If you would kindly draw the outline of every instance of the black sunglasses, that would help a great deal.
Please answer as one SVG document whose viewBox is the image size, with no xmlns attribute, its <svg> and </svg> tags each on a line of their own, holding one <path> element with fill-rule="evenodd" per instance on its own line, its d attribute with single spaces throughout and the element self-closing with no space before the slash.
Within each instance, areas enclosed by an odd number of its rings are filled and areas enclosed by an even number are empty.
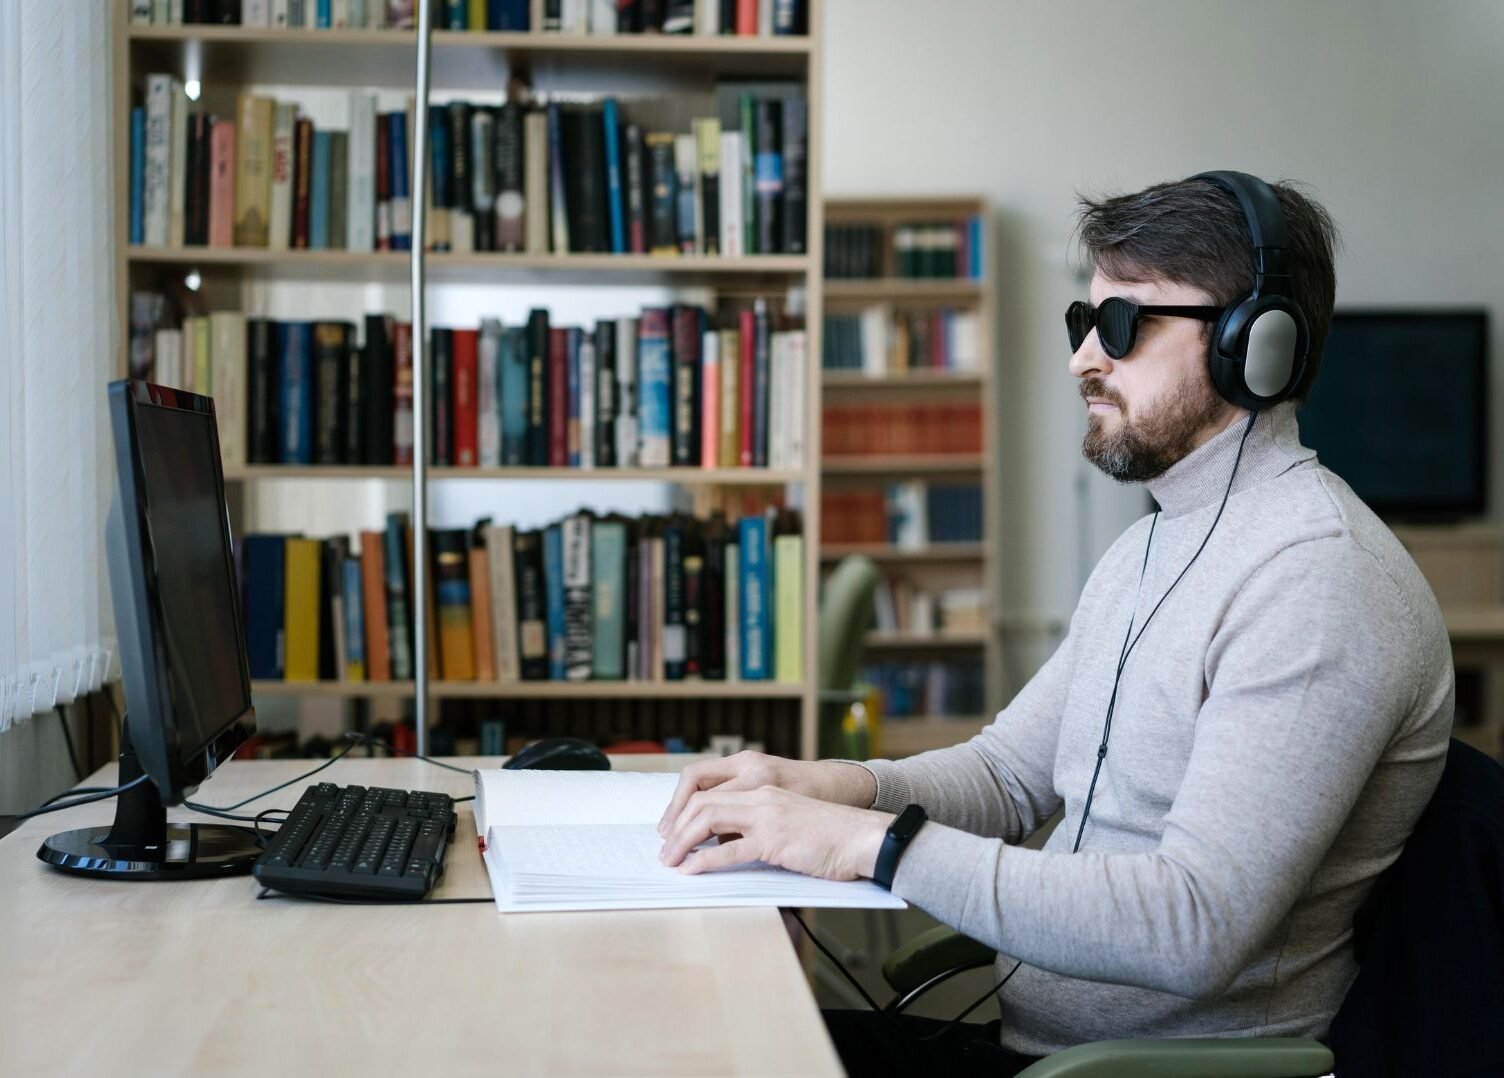
<svg viewBox="0 0 1504 1078">
<path fill-rule="evenodd" d="M 1067 307 L 1066 318 L 1072 353 L 1078 351 L 1093 328 L 1097 330 L 1100 343 L 1105 353 L 1114 359 L 1123 359 L 1133 350 L 1139 323 L 1149 316 L 1187 317 L 1206 322 L 1216 322 L 1225 309 L 1219 306 L 1140 305 L 1119 297 L 1109 297 L 1098 307 L 1084 301 L 1074 301 Z"/>
</svg>

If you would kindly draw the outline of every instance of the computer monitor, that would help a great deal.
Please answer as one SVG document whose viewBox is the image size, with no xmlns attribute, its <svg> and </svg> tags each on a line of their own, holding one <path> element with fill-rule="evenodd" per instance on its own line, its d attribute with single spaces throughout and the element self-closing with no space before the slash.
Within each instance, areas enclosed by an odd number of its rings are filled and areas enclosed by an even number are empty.
<svg viewBox="0 0 1504 1078">
<path fill-rule="evenodd" d="M 228 825 L 168 824 L 165 809 L 185 800 L 254 730 L 254 717 L 213 402 L 210 398 L 137 381 L 118 381 L 107 387 L 117 469 L 117 489 L 107 524 L 107 552 L 126 703 L 121 739 L 120 784 L 145 774 L 146 780 L 118 795 L 114 824 L 51 835 L 37 852 L 40 859 L 65 870 L 113 878 L 151 879 L 217 876 L 248 871 L 260 851 L 252 829 Z"/>
</svg>

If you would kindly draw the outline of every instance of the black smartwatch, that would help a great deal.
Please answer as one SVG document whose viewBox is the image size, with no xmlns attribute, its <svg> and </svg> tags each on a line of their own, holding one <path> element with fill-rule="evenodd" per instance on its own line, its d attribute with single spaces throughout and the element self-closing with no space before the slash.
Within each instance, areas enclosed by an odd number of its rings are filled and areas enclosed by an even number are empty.
<svg viewBox="0 0 1504 1078">
<path fill-rule="evenodd" d="M 909 804 L 895 819 L 886 832 L 878 854 L 872 880 L 886 890 L 891 890 L 900 857 L 927 818 L 924 808 L 918 804 Z"/>
</svg>

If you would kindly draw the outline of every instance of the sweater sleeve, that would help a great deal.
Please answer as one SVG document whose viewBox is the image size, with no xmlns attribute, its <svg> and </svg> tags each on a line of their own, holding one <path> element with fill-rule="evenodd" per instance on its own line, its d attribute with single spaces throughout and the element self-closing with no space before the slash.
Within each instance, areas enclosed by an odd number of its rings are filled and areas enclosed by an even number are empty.
<svg viewBox="0 0 1504 1078">
<path fill-rule="evenodd" d="M 922 827 L 901 860 L 892 890 L 955 928 L 1020 960 L 1058 974 L 1207 998 L 1225 990 L 1304 892 L 1406 714 L 1417 710 L 1418 694 L 1450 673 L 1445 650 L 1420 624 L 1397 585 L 1348 540 L 1311 540 L 1283 551 L 1257 570 L 1229 605 L 1205 658 L 1206 697 L 1196 718 L 1195 736 L 1183 783 L 1169 809 L 1158 848 L 1141 854 L 1063 853 L 1017 848 L 941 825 Z"/>
<path fill-rule="evenodd" d="M 863 764 L 877 777 L 877 792 L 872 807 L 896 813 L 912 802 L 922 804 L 930 818 L 971 833 L 1017 843 L 1041 826 L 1062 804 L 1053 787 L 1053 769 L 1061 720 L 1071 679 L 1074 634 L 1070 632 L 1048 661 L 991 724 L 964 744 L 925 753 L 900 761 L 873 760 Z"/>
</svg>

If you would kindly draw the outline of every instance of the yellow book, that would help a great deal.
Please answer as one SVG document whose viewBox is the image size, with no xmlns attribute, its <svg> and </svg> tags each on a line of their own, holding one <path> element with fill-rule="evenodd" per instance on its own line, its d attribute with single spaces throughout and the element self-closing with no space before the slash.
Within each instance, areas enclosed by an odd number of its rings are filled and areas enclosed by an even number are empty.
<svg viewBox="0 0 1504 1078">
<path fill-rule="evenodd" d="M 798 683 L 803 680 L 803 651 L 804 595 L 803 576 L 804 542 L 802 534 L 776 534 L 773 544 L 774 602 L 775 625 L 773 634 L 774 648 L 774 679 L 779 682 Z"/>
<path fill-rule="evenodd" d="M 285 647 L 284 679 L 288 681 L 316 681 L 319 676 L 319 611 L 321 544 L 317 539 L 288 538 L 286 542 L 284 611 Z"/>
<path fill-rule="evenodd" d="M 272 159 L 272 145 L 275 105 L 273 98 L 242 93 L 238 99 L 236 145 L 235 209 L 233 235 L 236 246 L 268 247 Z"/>
<path fill-rule="evenodd" d="M 210 316 L 199 316 L 192 319 L 194 343 L 193 391 L 198 394 L 211 396 L 215 394 L 214 362 L 211 330 L 212 328 Z"/>
<path fill-rule="evenodd" d="M 719 451 L 719 463 L 722 468 L 735 468 L 739 465 L 740 443 L 740 396 L 739 383 L 741 363 L 739 330 L 722 328 L 719 332 L 719 389 L 721 397 Z"/>
<path fill-rule="evenodd" d="M 468 29 L 472 31 L 485 31 L 487 27 L 487 0 L 469 0 L 468 21 Z"/>
</svg>

